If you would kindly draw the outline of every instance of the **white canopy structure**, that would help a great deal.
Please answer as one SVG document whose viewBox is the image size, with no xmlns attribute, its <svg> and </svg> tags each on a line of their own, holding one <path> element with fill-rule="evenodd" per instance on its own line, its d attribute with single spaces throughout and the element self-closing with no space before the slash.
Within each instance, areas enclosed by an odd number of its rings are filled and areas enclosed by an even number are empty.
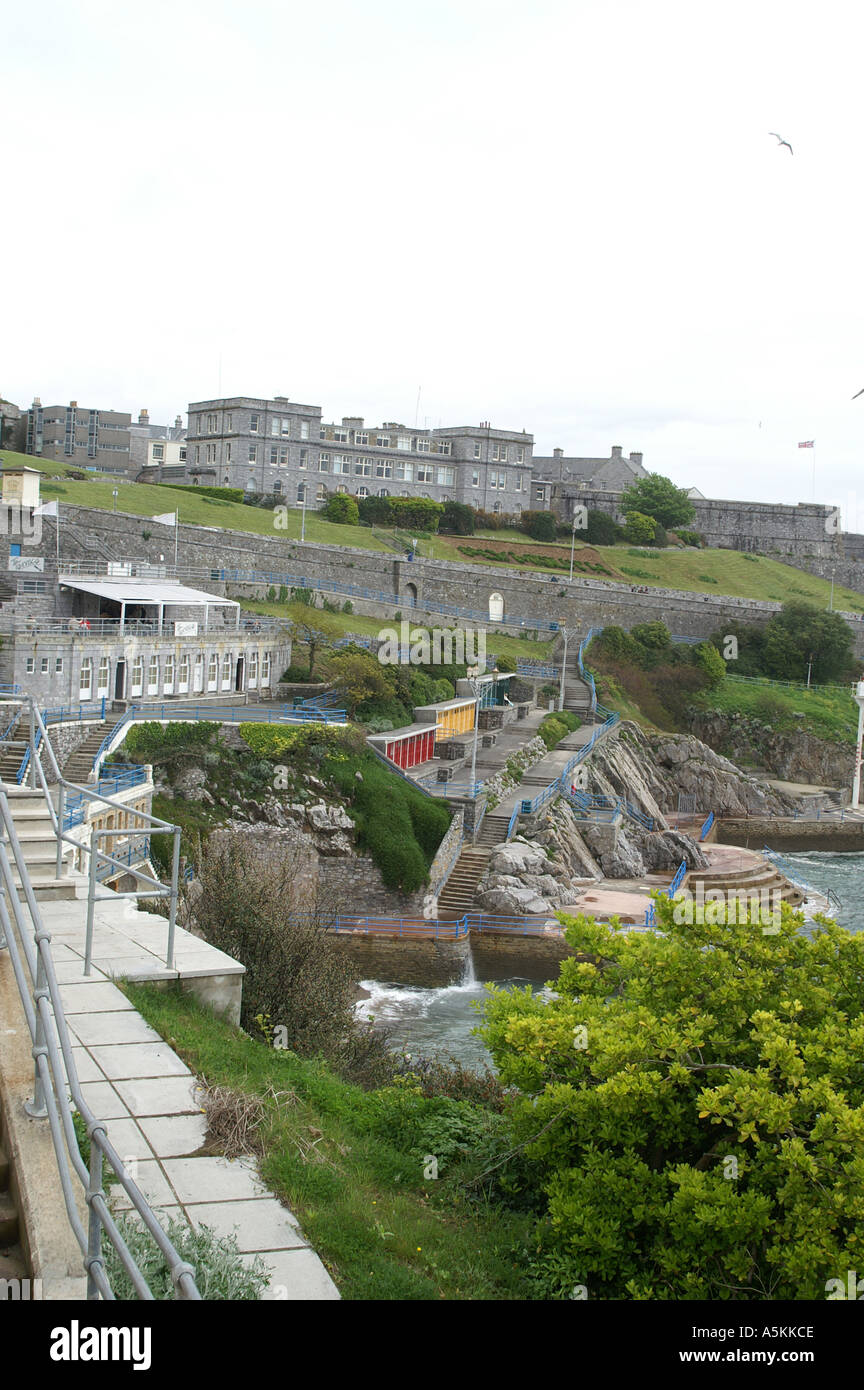
<svg viewBox="0 0 864 1390">
<path fill-rule="evenodd" d="M 204 624 L 206 629 L 208 611 L 212 607 L 230 607 L 235 609 L 235 627 L 240 628 L 240 603 L 168 580 L 150 581 L 127 579 L 98 579 L 79 580 L 61 576 L 60 582 L 62 587 L 93 595 L 120 605 L 120 633 L 124 631 L 127 606 L 131 604 L 158 609 L 158 627 L 162 632 L 166 607 L 200 607 L 204 609 Z"/>
</svg>

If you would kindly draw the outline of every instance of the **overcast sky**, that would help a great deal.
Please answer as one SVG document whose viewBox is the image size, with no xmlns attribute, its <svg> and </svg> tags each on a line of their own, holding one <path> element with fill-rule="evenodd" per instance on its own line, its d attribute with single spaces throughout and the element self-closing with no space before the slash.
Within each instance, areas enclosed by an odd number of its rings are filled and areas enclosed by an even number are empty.
<svg viewBox="0 0 864 1390">
<path fill-rule="evenodd" d="M 864 398 L 850 399 L 864 384 L 862 197 L 864 7 L 855 0 L 730 0 L 715 6 L 690 0 L 169 0 L 2 0 L 3 292 L 0 394 L 26 406 L 32 397 L 172 417 L 192 400 L 226 394 L 281 395 L 322 406 L 327 420 L 347 414 L 426 425 L 491 422 L 534 433 L 535 451 L 607 456 L 612 443 L 643 452 L 645 464 L 709 495 L 794 502 L 817 498 L 844 504 L 858 486 L 864 531 Z"/>
</svg>

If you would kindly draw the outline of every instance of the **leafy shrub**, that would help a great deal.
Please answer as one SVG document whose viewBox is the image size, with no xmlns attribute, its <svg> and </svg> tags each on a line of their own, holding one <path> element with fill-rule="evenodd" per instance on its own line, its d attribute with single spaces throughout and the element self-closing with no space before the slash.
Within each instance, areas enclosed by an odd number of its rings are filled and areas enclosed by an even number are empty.
<svg viewBox="0 0 864 1390">
<path fill-rule="evenodd" d="M 217 502 L 243 503 L 245 496 L 244 490 L 238 488 L 172 483 L 163 483 L 157 485 L 176 490 L 182 490 L 206 497 Z"/>
<path fill-rule="evenodd" d="M 614 545 L 620 538 L 623 533 L 622 527 L 607 513 L 592 509 L 587 512 L 587 526 L 584 532 L 584 538 L 587 543 L 593 545 Z"/>
<path fill-rule="evenodd" d="M 637 544 L 649 544 L 654 540 L 656 529 L 655 519 L 637 510 L 631 510 L 626 513 L 626 524 L 624 530 L 624 534 L 627 540 Z"/>
<path fill-rule="evenodd" d="M 330 496 L 322 510 L 321 515 L 328 521 L 340 524 L 355 526 L 359 524 L 359 513 L 357 501 L 348 495 L 336 493 Z"/>
<path fill-rule="evenodd" d="M 161 1223 L 181 1259 L 194 1268 L 196 1284 L 203 1300 L 257 1301 L 269 1283 L 269 1270 L 260 1255 L 250 1260 L 239 1252 L 236 1235 L 219 1236 L 207 1226 L 191 1228 L 185 1220 L 171 1217 Z M 162 1253 L 135 1213 L 119 1212 L 113 1216 L 121 1235 L 143 1275 L 156 1300 L 173 1300 L 175 1296 L 171 1275 Z M 107 1278 L 118 1300 L 135 1300 L 138 1294 L 112 1243 L 105 1238 L 103 1245 Z"/>
<path fill-rule="evenodd" d="M 443 533 L 462 535 L 474 535 L 476 520 L 476 514 L 472 506 L 453 500 L 449 500 L 445 503 L 438 530 Z"/>
<path fill-rule="evenodd" d="M 691 530 L 683 530 L 676 527 L 675 534 L 684 545 L 700 548 L 703 546 L 703 537 L 698 533 Z"/>
<path fill-rule="evenodd" d="M 554 514 L 547 511 L 538 511 L 528 510 L 522 513 L 520 520 L 520 528 L 534 540 L 548 542 L 554 542 L 556 538 L 556 524 Z"/>
</svg>

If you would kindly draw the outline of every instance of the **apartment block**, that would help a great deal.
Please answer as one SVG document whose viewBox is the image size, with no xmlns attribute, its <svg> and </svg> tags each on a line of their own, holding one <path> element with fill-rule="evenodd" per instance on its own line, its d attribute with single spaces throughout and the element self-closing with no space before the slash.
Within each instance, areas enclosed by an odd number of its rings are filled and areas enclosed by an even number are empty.
<svg viewBox="0 0 864 1390">
<path fill-rule="evenodd" d="M 129 465 L 131 417 L 129 413 L 80 407 L 75 399 L 67 405 L 43 406 L 38 396 L 27 413 L 26 453 L 33 455 L 106 472 L 127 473 Z"/>
</svg>

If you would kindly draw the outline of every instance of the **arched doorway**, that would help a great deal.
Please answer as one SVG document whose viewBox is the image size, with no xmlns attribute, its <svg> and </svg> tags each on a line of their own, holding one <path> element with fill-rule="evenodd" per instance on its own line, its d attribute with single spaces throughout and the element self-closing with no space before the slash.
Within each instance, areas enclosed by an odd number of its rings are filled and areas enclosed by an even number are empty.
<svg viewBox="0 0 864 1390">
<path fill-rule="evenodd" d="M 408 604 L 412 607 L 416 607 L 418 593 L 416 584 L 411 583 L 407 583 L 405 587 L 405 596 Z"/>
<path fill-rule="evenodd" d="M 497 591 L 490 594 L 488 604 L 490 621 L 503 621 L 505 608 L 503 595 Z"/>
<path fill-rule="evenodd" d="M 245 658 L 242 655 L 237 658 L 235 681 L 235 692 L 242 692 L 244 685 Z"/>
<path fill-rule="evenodd" d="M 116 663 L 115 670 L 115 682 L 114 699 L 120 701 L 124 699 L 125 692 L 126 672 L 126 664 L 125 659 L 119 658 Z"/>
</svg>

